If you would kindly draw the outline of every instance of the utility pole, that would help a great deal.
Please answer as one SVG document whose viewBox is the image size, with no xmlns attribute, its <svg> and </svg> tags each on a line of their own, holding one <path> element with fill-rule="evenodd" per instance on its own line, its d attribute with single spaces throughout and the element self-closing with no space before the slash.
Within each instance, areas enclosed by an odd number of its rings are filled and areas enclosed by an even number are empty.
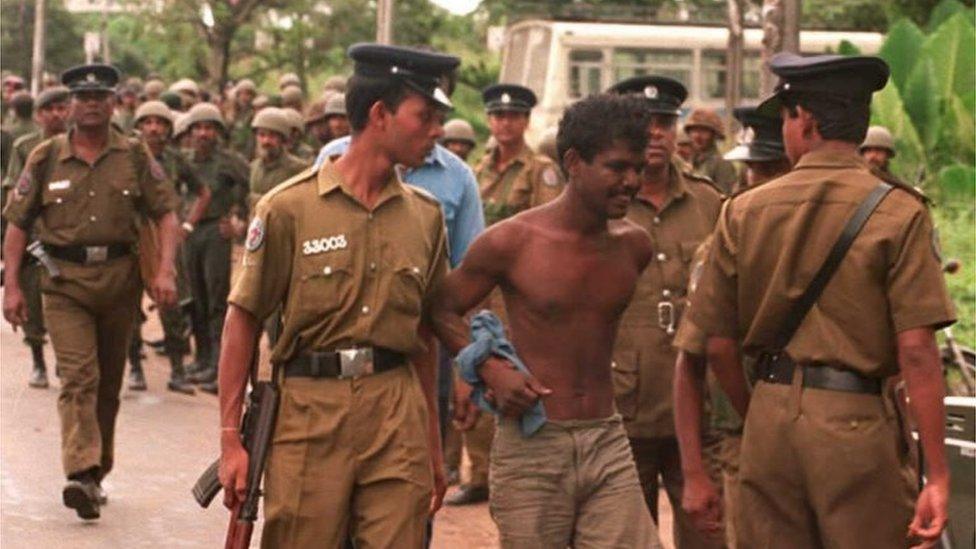
<svg viewBox="0 0 976 549">
<path fill-rule="evenodd" d="M 394 0 L 377 0 L 377 22 L 376 26 L 377 30 L 376 37 L 376 41 L 381 44 L 392 44 L 393 40 L 393 22 Z"/>
<path fill-rule="evenodd" d="M 743 8 L 744 0 L 727 0 L 728 20 L 728 36 L 726 60 L 725 98 L 726 114 L 726 127 L 731 128 L 730 124 L 734 108 L 739 104 L 741 97 L 742 74 L 743 68 L 743 45 L 744 41 L 743 20 Z"/>
<path fill-rule="evenodd" d="M 800 0 L 764 0 L 762 10 L 763 39 L 761 80 L 760 84 L 762 97 L 771 94 L 776 81 L 768 68 L 768 63 L 775 54 L 784 51 L 788 52 L 799 53 L 800 49 L 799 31 L 802 8 Z"/>
<path fill-rule="evenodd" d="M 43 80 L 43 73 L 45 64 L 46 22 L 46 4 L 45 0 L 35 0 L 34 34 L 33 38 L 32 59 L 31 84 L 31 94 L 36 97 L 40 91 Z"/>
</svg>

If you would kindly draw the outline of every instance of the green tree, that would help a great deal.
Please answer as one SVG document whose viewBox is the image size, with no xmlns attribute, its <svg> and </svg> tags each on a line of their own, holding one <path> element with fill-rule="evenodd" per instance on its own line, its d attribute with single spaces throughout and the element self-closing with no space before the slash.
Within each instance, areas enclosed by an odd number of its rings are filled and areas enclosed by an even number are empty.
<svg viewBox="0 0 976 549">
<path fill-rule="evenodd" d="M 3 53 L 3 69 L 11 71 L 29 80 L 33 58 L 32 42 L 34 30 L 35 4 L 34 0 L 0 0 L 0 20 L 4 21 L 0 29 L 0 49 Z M 47 0 L 47 41 L 45 47 L 46 71 L 56 74 L 74 65 L 84 62 L 83 41 L 83 34 L 75 17 L 65 10 L 61 0 Z"/>
</svg>

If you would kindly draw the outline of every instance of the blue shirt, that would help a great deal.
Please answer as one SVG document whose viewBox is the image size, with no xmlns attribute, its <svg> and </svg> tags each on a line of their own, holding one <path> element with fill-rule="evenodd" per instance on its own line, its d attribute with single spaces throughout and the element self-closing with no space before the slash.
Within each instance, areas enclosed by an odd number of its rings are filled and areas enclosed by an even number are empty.
<svg viewBox="0 0 976 549">
<path fill-rule="evenodd" d="M 482 206 L 476 179 L 471 168 L 457 156 L 437 143 L 421 167 L 405 170 L 404 181 L 425 190 L 431 194 L 440 202 L 445 219 L 450 256 L 450 263 L 452 268 L 459 265 L 463 256 L 472 242 L 485 228 Z M 315 162 L 315 168 L 320 167 L 326 158 L 343 154 L 348 149 L 351 139 L 347 136 L 331 141 L 322 148 Z"/>
</svg>

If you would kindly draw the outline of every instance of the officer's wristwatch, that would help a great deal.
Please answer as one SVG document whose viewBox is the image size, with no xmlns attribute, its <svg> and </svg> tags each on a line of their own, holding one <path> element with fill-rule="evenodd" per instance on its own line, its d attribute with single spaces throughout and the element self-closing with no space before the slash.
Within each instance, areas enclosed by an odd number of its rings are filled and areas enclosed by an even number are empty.
<svg viewBox="0 0 976 549">
<path fill-rule="evenodd" d="M 195 228 L 193 224 L 187 221 L 186 221 L 182 223 L 181 227 L 188 233 L 192 233 L 194 229 Z"/>
</svg>

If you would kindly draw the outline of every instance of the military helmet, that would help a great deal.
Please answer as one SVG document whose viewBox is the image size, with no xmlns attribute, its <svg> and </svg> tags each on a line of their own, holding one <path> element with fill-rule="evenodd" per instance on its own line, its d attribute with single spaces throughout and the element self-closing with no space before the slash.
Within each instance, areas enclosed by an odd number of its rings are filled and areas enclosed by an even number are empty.
<svg viewBox="0 0 976 549">
<path fill-rule="evenodd" d="M 289 128 L 303 132 L 305 123 L 303 116 L 296 110 L 291 108 L 285 107 L 277 110 L 279 111 L 287 122 Z M 263 109 L 262 111 L 268 109 Z"/>
<path fill-rule="evenodd" d="M 174 83 L 170 86 L 169 91 L 184 94 L 189 94 L 195 96 L 199 96 L 199 87 L 196 82 L 188 78 L 183 78 Z"/>
<path fill-rule="evenodd" d="M 187 132 L 189 128 L 187 122 L 189 117 L 188 113 L 175 113 L 173 125 L 173 138 L 178 139 Z"/>
<path fill-rule="evenodd" d="M 150 80 L 145 83 L 143 90 L 145 94 L 149 97 L 158 98 L 166 89 L 165 85 L 162 81 L 158 80 Z"/>
<path fill-rule="evenodd" d="M 692 111 L 684 123 L 684 129 L 686 133 L 690 128 L 700 127 L 712 130 L 718 139 L 725 139 L 725 134 L 723 124 L 721 118 L 713 109 L 703 108 L 697 108 Z"/>
<path fill-rule="evenodd" d="M 188 129 L 197 123 L 204 122 L 214 122 L 226 131 L 226 125 L 218 107 L 211 103 L 198 103 L 191 108 L 187 113 L 187 117 L 186 124 Z"/>
<path fill-rule="evenodd" d="M 859 152 L 866 148 L 878 148 L 887 150 L 893 158 L 896 154 L 893 137 L 887 128 L 883 126 L 872 126 L 868 128 L 865 140 L 859 147 Z"/>
<path fill-rule="evenodd" d="M 254 117 L 251 126 L 254 130 L 263 129 L 274 131 L 286 138 L 290 135 L 291 124 L 282 109 L 271 107 L 260 110 Z"/>
<path fill-rule="evenodd" d="M 300 87 L 296 85 L 289 85 L 281 90 L 282 103 L 289 106 L 294 105 L 300 105 L 303 98 L 303 93 Z"/>
<path fill-rule="evenodd" d="M 544 131 L 537 146 L 538 152 L 548 157 L 558 164 L 561 164 L 558 153 L 557 142 L 558 126 L 553 126 Z"/>
<path fill-rule="evenodd" d="M 333 91 L 343 93 L 346 91 L 346 78 L 342 76 L 337 75 L 333 75 L 328 78 L 325 82 L 323 86 L 323 91 Z"/>
<path fill-rule="evenodd" d="M 334 93 L 325 101 L 323 115 L 325 117 L 337 115 L 346 116 L 347 114 L 345 98 L 345 93 Z"/>
<path fill-rule="evenodd" d="M 301 81 L 297 74 L 293 73 L 287 73 L 279 77 L 278 84 L 279 89 L 283 90 L 285 88 L 289 86 L 301 86 Z"/>
<path fill-rule="evenodd" d="M 454 118 L 443 125 L 444 135 L 441 142 L 459 141 L 469 143 L 472 147 L 476 145 L 476 138 L 475 133 L 470 123 L 463 119 Z"/>
<path fill-rule="evenodd" d="M 234 90 L 235 94 L 241 91 L 248 90 L 256 94 L 256 86 L 253 80 L 249 79 L 242 79 L 235 85 Z"/>
<path fill-rule="evenodd" d="M 154 100 L 148 101 L 139 106 L 135 112 L 134 120 L 137 125 L 141 119 L 150 116 L 156 116 L 164 119 L 174 126 L 174 117 L 173 113 L 167 105 L 161 101 Z"/>
</svg>

